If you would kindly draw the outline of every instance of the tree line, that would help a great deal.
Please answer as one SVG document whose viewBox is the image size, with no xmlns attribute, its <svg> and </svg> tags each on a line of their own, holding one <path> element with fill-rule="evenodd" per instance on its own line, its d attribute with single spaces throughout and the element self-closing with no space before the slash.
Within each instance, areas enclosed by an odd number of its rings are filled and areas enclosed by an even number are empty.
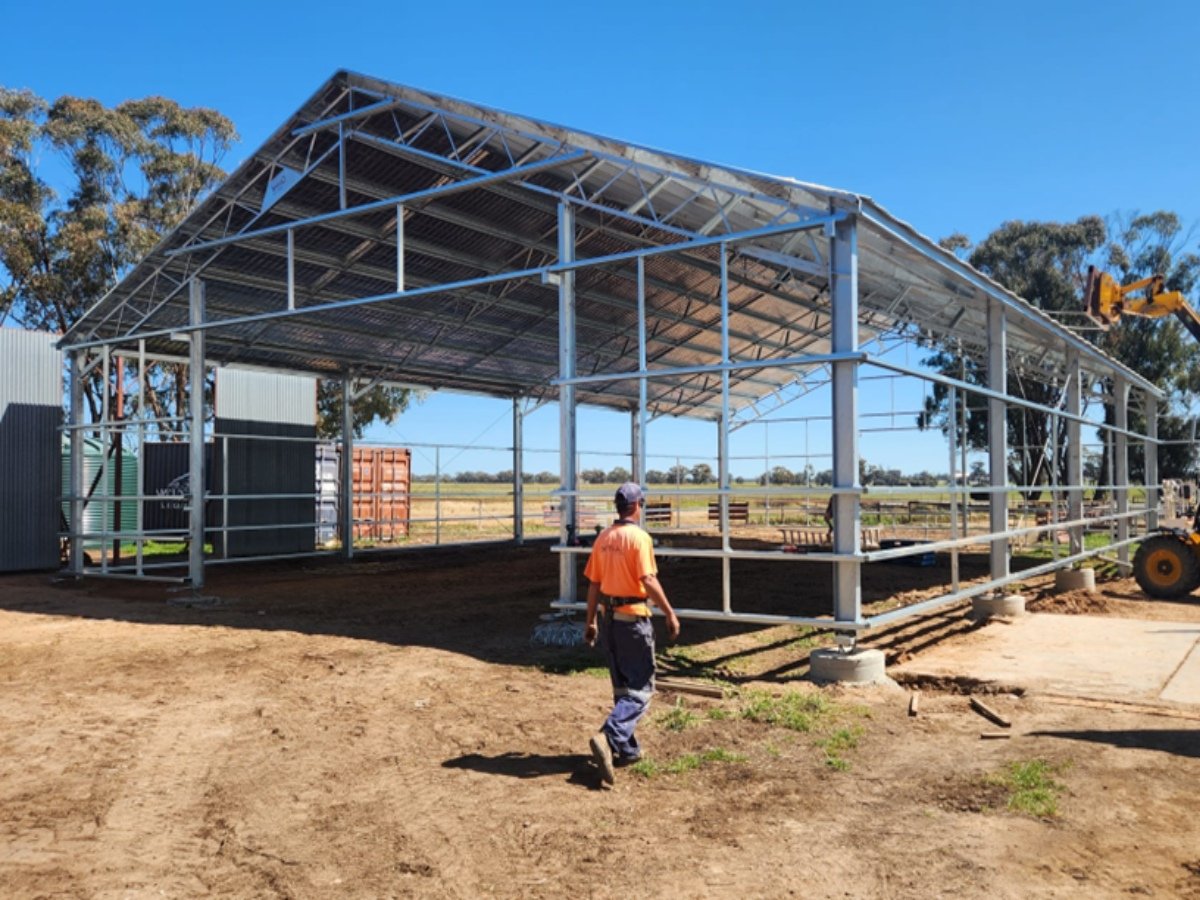
<svg viewBox="0 0 1200 900">
<path fill-rule="evenodd" d="M 897 469 L 889 469 L 872 465 L 864 460 L 860 462 L 860 482 L 865 485 L 894 486 L 934 486 L 947 483 L 949 476 L 945 473 L 922 472 L 906 474 Z M 832 469 L 816 471 L 811 466 L 796 473 L 783 466 L 776 466 L 756 477 L 735 476 L 731 481 L 735 484 L 810 486 L 831 486 L 833 482 Z M 678 465 L 665 470 L 648 469 L 644 480 L 646 485 L 714 485 L 718 481 L 712 467 L 705 463 L 689 467 Z M 513 469 L 497 471 L 467 470 L 440 476 L 441 482 L 467 484 L 512 484 Z M 622 466 L 606 470 L 598 468 L 582 469 L 579 474 L 580 482 L 587 485 L 619 484 L 632 479 L 631 473 Z M 562 479 L 557 472 L 543 471 L 538 473 L 522 472 L 522 481 L 526 484 L 558 485 Z M 968 480 L 970 484 L 983 484 L 987 481 L 981 464 L 975 463 Z M 440 478 L 433 473 L 412 476 L 413 483 L 435 483 Z"/>
</svg>

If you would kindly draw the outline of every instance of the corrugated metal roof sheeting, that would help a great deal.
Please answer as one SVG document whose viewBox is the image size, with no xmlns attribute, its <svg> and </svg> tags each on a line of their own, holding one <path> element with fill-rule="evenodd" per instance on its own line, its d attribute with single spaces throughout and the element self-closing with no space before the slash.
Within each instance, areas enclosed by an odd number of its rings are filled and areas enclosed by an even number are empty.
<svg viewBox="0 0 1200 900">
<path fill-rule="evenodd" d="M 275 374 L 221 367 L 216 370 L 215 415 L 222 418 L 249 421 L 313 426 L 316 422 L 316 380 L 312 378 Z"/>
<path fill-rule="evenodd" d="M 58 430 L 62 417 L 63 356 L 55 347 L 58 335 L 0 327 L 0 572 L 54 568 L 58 563 L 59 498 L 61 485 L 60 438 Z"/>
</svg>

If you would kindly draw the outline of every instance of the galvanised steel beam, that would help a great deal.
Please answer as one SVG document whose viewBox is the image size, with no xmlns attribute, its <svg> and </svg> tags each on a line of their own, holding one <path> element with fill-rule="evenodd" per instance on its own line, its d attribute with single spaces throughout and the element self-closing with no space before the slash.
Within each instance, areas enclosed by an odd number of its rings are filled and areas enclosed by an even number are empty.
<svg viewBox="0 0 1200 900">
<path fill-rule="evenodd" d="M 906 231 L 906 226 L 882 210 L 868 203 L 863 203 L 861 212 L 862 218 L 885 235 L 911 248 L 921 256 L 955 275 L 985 295 L 1002 303 L 1014 316 L 1014 321 L 1021 321 L 1035 333 L 1044 335 L 1048 341 L 1063 341 L 1093 362 L 1104 372 L 1121 375 L 1148 394 L 1156 397 L 1161 396 L 1161 391 L 1151 382 L 1106 356 L 1093 345 L 1064 329 L 1054 327 L 1030 306 L 987 279 L 976 270 L 950 254 L 917 239 Z"/>
<path fill-rule="evenodd" d="M 560 546 L 571 546 L 577 524 L 575 492 L 578 488 L 577 480 L 575 387 L 569 383 L 559 387 L 560 427 L 560 462 L 561 486 L 567 492 L 560 497 Z M 559 306 L 559 378 L 570 380 L 576 373 L 574 271 L 566 271 L 558 276 Z M 559 206 L 559 261 L 569 262 L 575 258 L 575 212 L 570 205 L 564 203 Z M 571 603 L 578 602 L 576 561 L 567 553 L 560 556 L 559 587 L 559 600 Z"/>
<path fill-rule="evenodd" d="M 415 254 L 471 266 L 491 274 L 494 268 L 484 260 L 462 254 L 441 254 L 434 245 L 410 239 L 406 246 Z M 576 297 L 599 303 L 622 312 L 630 311 L 630 303 L 626 299 L 594 290 L 581 291 L 577 288 Z M 660 331 L 655 338 L 656 342 L 667 346 L 655 358 L 674 348 L 713 355 L 716 351 L 712 347 L 666 336 Z M 706 333 L 714 323 L 698 320 L 693 316 L 664 311 L 655 316 L 673 325 L 682 324 Z M 529 314 L 543 311 L 539 307 L 516 298 L 500 299 L 487 294 L 487 305 Z M 370 278 L 384 284 L 392 285 L 395 275 L 390 269 L 358 263 L 353 268 L 353 274 Z M 744 343 L 743 349 L 755 347 L 785 348 L 768 336 L 760 336 L 738 331 L 731 333 Z M 294 252 L 297 261 L 323 267 L 335 265 L 335 258 L 315 251 L 300 249 Z M 282 259 L 287 252 L 273 241 L 262 239 L 248 243 L 247 249 Z M 578 323 L 599 330 L 612 329 L 610 321 L 576 317 Z M 613 331 L 614 338 L 629 337 L 633 328 L 626 327 Z M 427 279 L 411 278 L 409 283 L 419 286 L 434 284 Z M 533 338 L 527 329 L 510 332 L 514 337 Z M 229 273 L 235 270 L 215 269 L 214 273 Z M 259 282 L 261 288 L 270 289 L 266 282 Z M 320 294 L 311 290 L 306 292 L 310 297 Z M 599 348 L 592 348 L 589 352 L 599 355 Z M 543 318 L 547 318 L 554 313 L 545 313 Z"/>
<path fill-rule="evenodd" d="M 1118 542 L 1126 542 L 1129 538 L 1129 450 L 1128 439 L 1125 432 L 1128 428 L 1128 416 L 1129 384 L 1124 378 L 1116 377 L 1113 382 L 1114 422 L 1118 429 L 1113 436 L 1113 481 L 1116 486 L 1117 513 L 1121 517 L 1118 521 L 1117 534 Z M 1128 576 L 1130 572 L 1128 544 L 1122 544 L 1118 552 L 1119 569 L 1123 575 Z"/>
<path fill-rule="evenodd" d="M 506 334 L 512 337 L 526 339 L 548 347 L 557 345 L 554 339 L 529 330 L 471 323 L 466 323 L 458 317 L 429 309 L 410 320 L 438 322 L 457 331 L 477 330 L 489 334 Z M 271 279 L 260 276 L 248 276 L 236 270 L 213 268 L 208 271 L 211 281 L 220 281 L 260 290 L 270 290 L 275 285 Z M 347 335 L 377 339 L 381 336 L 378 330 L 322 321 L 319 315 L 314 320 L 323 328 Z M 242 308 L 226 304 L 219 306 L 209 303 L 210 312 L 229 314 L 232 320 L 254 314 Z M 614 359 L 620 358 L 610 344 L 588 349 L 589 355 L 599 358 L 607 354 Z M 529 364 L 529 358 L 493 352 L 486 356 L 518 364 Z M 335 357 L 336 351 L 321 346 L 319 355 L 344 359 L 350 363 L 357 363 L 356 357 L 348 356 Z M 252 346 L 261 346 L 264 342 L 259 339 L 241 339 L 236 342 L 245 350 Z M 743 383 L 759 383 L 774 387 L 776 382 L 753 377 L 741 377 Z M 478 356 L 472 346 L 462 347 L 456 346 L 449 348 L 455 352 Z M 395 361 L 392 367 L 399 372 L 412 365 L 411 360 Z M 757 397 L 757 393 L 735 392 L 737 399 L 749 401 Z M 507 305 L 517 312 L 530 311 L 515 301 Z M 754 371 L 767 367 L 756 363 L 740 368 Z M 674 392 L 681 387 L 677 383 L 661 393 Z M 632 372 L 628 378 L 606 379 L 619 381 L 630 380 L 636 376 Z M 235 343 L 233 338 L 220 337 L 221 342 Z M 446 370 L 448 377 L 464 370 Z M 683 376 L 691 374 L 691 370 L 683 370 L 676 374 Z M 218 319 L 210 323 L 215 327 L 224 323 Z M 299 307 L 298 313 L 313 308 Z M 603 393 L 603 388 L 596 388 L 593 393 Z M 428 349 L 428 345 L 422 344 L 421 349 Z M 477 364 L 477 360 L 471 363 L 473 369 Z M 303 348 L 296 348 L 293 353 L 298 352 Z M 397 343 L 405 343 L 401 337 Z"/>
<path fill-rule="evenodd" d="M 993 490 L 989 498 L 989 529 L 994 536 L 1008 529 L 1008 497 L 1005 489 L 1008 483 L 1007 404 L 996 395 L 988 399 L 988 431 L 989 485 Z M 994 300 L 988 299 L 988 363 L 987 376 L 989 388 L 998 393 L 1007 392 L 1007 324 L 1004 306 Z M 1008 539 L 994 537 L 990 542 L 989 567 L 992 579 L 1006 578 L 1009 573 Z"/>
<path fill-rule="evenodd" d="M 190 505 L 189 516 L 189 580 L 193 590 L 198 590 L 204 586 L 204 557 L 206 496 L 204 446 L 205 333 L 201 328 L 190 334 L 188 377 L 189 392 L 188 427 Z M 193 279 L 189 286 L 189 315 L 192 326 L 203 322 L 205 317 L 205 288 L 203 280 Z"/>
<path fill-rule="evenodd" d="M 833 552 L 841 558 L 834 562 L 834 617 L 840 625 L 861 622 L 860 562 L 855 558 L 860 551 L 861 527 L 858 433 L 858 360 L 849 359 L 833 363 L 832 415 L 833 419 L 833 481 L 834 491 Z M 849 216 L 834 225 L 830 258 L 830 291 L 833 310 L 832 348 L 835 353 L 851 355 L 858 352 L 858 333 L 859 323 L 857 219 Z"/>
<path fill-rule="evenodd" d="M 1067 458 L 1068 516 L 1072 520 L 1082 520 L 1083 510 L 1081 416 L 1082 369 L 1079 350 L 1068 346 L 1066 353 L 1067 358 L 1066 373 L 1066 410 L 1069 417 L 1066 422 Z M 1078 554 L 1083 550 L 1084 531 L 1081 525 L 1069 528 L 1071 556 Z"/>
<path fill-rule="evenodd" d="M 547 241 L 517 232 L 503 226 L 458 210 L 435 204 L 428 204 L 421 209 L 421 214 L 450 224 L 509 241 L 521 247 L 542 254 L 548 261 L 553 259 L 558 248 Z M 748 277 L 731 275 L 731 282 L 760 292 L 764 295 L 816 311 L 828 311 L 811 299 L 792 293 L 779 293 L 777 284 L 767 285 Z M 713 305 L 713 297 L 668 281 L 647 276 L 647 286 L 671 293 L 682 299 Z M 474 264 L 470 255 L 414 240 L 410 237 L 406 245 L 414 252 L 449 261 L 460 261 L 464 264 Z M 680 262 L 710 275 L 716 280 L 719 276 L 719 266 L 713 261 L 683 253 L 676 249 L 674 253 Z M 626 232 L 592 225 L 592 233 L 604 233 L 630 243 L 652 248 L 662 246 Z M 388 189 L 351 178 L 351 189 L 366 196 L 386 197 Z M 337 229 L 347 233 L 384 242 L 388 235 L 373 232 L 366 226 L 356 226 L 362 231 L 354 232 L 345 227 L 351 223 L 342 222 Z M 609 302 L 614 297 L 590 288 L 582 291 L 577 285 L 577 296 L 581 299 Z M 749 309 L 742 309 L 739 313 L 751 319 L 774 325 L 778 324 L 774 317 Z M 626 280 L 633 280 L 629 273 L 620 269 L 609 269 L 606 274 Z M 315 172 L 313 179 L 335 183 L 332 173 Z M 496 272 L 504 270 L 492 261 L 480 269 Z M 741 332 L 732 332 L 738 339 L 757 340 Z M 545 209 L 546 204 L 540 204 L 535 208 L 553 215 L 553 208 Z M 739 247 L 738 252 L 745 255 L 754 247 Z M 698 328 L 707 328 L 712 324 L 696 322 Z M 585 242 L 586 236 L 577 240 L 577 247 Z M 817 289 L 815 285 L 803 282 L 809 289 Z M 290 208 L 280 203 L 279 209 Z"/>
<path fill-rule="evenodd" d="M 339 462 L 340 500 L 338 511 L 342 543 L 341 552 L 342 557 L 348 560 L 354 556 L 354 483 L 353 479 L 354 465 L 354 402 L 353 377 L 347 372 L 341 380 L 342 406 L 342 437 L 341 456 Z"/>
<path fill-rule="evenodd" d="M 512 400 L 513 452 L 513 539 L 518 546 L 524 544 L 524 513 L 523 472 L 524 444 L 523 429 L 524 417 L 521 410 L 521 398 L 515 395 Z"/>
<path fill-rule="evenodd" d="M 533 186 L 526 184 L 519 188 L 511 185 L 500 184 L 488 187 L 489 192 L 547 214 L 553 214 L 554 204 L 565 197 L 575 204 L 581 201 L 549 188 L 543 188 L 533 191 Z M 481 171 L 474 167 L 373 136 L 359 133 L 353 136 L 402 157 L 414 155 L 424 164 L 446 174 L 462 174 L 462 170 Z M 665 231 L 687 238 L 697 238 L 697 232 L 627 214 L 622 210 L 604 206 L 590 206 L 591 210 L 596 213 L 625 219 L 635 226 Z M 828 274 L 824 269 L 808 260 L 788 256 L 790 269 L 823 279 Z M 620 237 L 635 243 L 639 238 L 625 231 L 609 228 L 591 219 L 584 219 L 581 224 L 590 229 Z M 712 274 L 716 274 L 716 265 L 708 261 L 703 261 Z M 690 257 L 684 257 L 689 264 L 698 265 L 703 263 Z M 640 238 L 647 246 L 659 246 L 644 238 Z M 757 252 L 757 248 L 746 248 L 747 253 Z M 313 176 L 319 178 L 323 175 L 319 170 Z M 582 244 L 587 238 L 581 238 L 576 244 Z M 548 195 L 539 199 L 538 192 Z M 812 210 L 815 215 L 824 215 L 818 211 Z M 368 197 L 374 194 L 369 191 L 365 191 Z"/>
<path fill-rule="evenodd" d="M 83 413 L 84 409 L 83 389 L 85 356 L 83 352 L 68 353 L 69 433 L 69 444 L 71 455 L 69 474 L 70 506 L 69 569 L 77 578 L 83 574 L 84 551 L 81 535 L 83 531 L 84 485 Z"/>
<path fill-rule="evenodd" d="M 291 133 L 293 137 L 302 137 L 346 122 L 371 116 L 401 106 L 403 101 L 396 99 L 385 99 L 347 112 L 322 118 L 306 125 L 293 129 Z"/>
<path fill-rule="evenodd" d="M 1147 512 L 1146 521 L 1147 532 L 1151 532 L 1158 528 L 1158 506 L 1160 498 L 1160 489 L 1158 469 L 1158 398 L 1147 392 L 1143 392 L 1143 406 L 1146 425 L 1146 432 L 1144 442 L 1144 480 Z"/>
<path fill-rule="evenodd" d="M 370 202 L 318 215 L 311 218 L 239 233 L 222 238 L 190 244 L 164 252 L 167 257 L 181 256 L 241 242 L 247 239 L 281 233 L 289 229 L 318 225 L 339 219 L 364 215 L 401 205 L 412 207 L 423 202 L 502 182 L 517 180 L 578 162 L 587 157 L 585 153 L 577 152 L 568 155 L 452 183 Z"/>
</svg>

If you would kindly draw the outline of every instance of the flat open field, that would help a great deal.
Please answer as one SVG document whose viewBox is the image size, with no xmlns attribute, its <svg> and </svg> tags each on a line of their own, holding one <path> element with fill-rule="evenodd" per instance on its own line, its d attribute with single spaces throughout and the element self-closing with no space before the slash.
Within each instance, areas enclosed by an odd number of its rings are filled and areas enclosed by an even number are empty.
<svg viewBox="0 0 1200 900">
<path fill-rule="evenodd" d="M 790 627 L 755 629 L 686 622 L 679 645 L 663 649 L 663 666 L 677 675 L 723 682 L 722 698 L 662 691 L 642 732 L 649 764 L 620 771 L 615 789 L 602 789 L 587 756 L 587 739 L 605 715 L 610 694 L 598 651 L 535 647 L 529 635 L 556 589 L 558 559 L 542 546 L 428 550 L 359 562 L 216 568 L 199 603 L 160 586 L 117 582 L 53 583 L 45 574 L 0 577 L 0 897 L 808 897 L 859 898 L 1200 897 L 1200 709 L 1073 706 L 991 685 L 983 699 L 1014 723 L 1010 739 L 980 740 L 998 728 L 970 710 L 963 682 L 923 685 L 918 716 L 902 687 L 818 688 L 805 681 L 807 652 L 828 636 Z M 827 566 L 757 563 L 734 569 L 741 597 L 763 610 L 827 611 Z M 1200 604 L 1151 604 L 1118 580 L 1096 601 L 1044 601 L 1052 610 L 1162 619 L 1166 628 L 1197 628 Z M 919 596 L 947 576 L 943 559 L 931 570 L 875 563 L 864 574 L 864 599 L 876 605 Z M 955 610 L 873 638 L 893 656 L 911 657 L 972 627 Z M 677 605 L 710 606 L 719 590 L 718 568 L 700 559 L 665 563 L 662 580 Z M 963 578 L 983 574 L 983 558 L 963 557 Z"/>
</svg>

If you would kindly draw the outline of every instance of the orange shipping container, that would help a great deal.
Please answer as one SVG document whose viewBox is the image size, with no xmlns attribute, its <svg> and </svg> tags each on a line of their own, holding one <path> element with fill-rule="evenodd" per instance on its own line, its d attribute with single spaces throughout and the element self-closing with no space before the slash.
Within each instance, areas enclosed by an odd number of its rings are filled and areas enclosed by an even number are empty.
<svg viewBox="0 0 1200 900">
<path fill-rule="evenodd" d="M 411 450 L 400 448 L 354 447 L 353 452 L 353 492 L 354 538 L 390 542 L 405 537 L 409 534 L 411 466 Z"/>
</svg>

